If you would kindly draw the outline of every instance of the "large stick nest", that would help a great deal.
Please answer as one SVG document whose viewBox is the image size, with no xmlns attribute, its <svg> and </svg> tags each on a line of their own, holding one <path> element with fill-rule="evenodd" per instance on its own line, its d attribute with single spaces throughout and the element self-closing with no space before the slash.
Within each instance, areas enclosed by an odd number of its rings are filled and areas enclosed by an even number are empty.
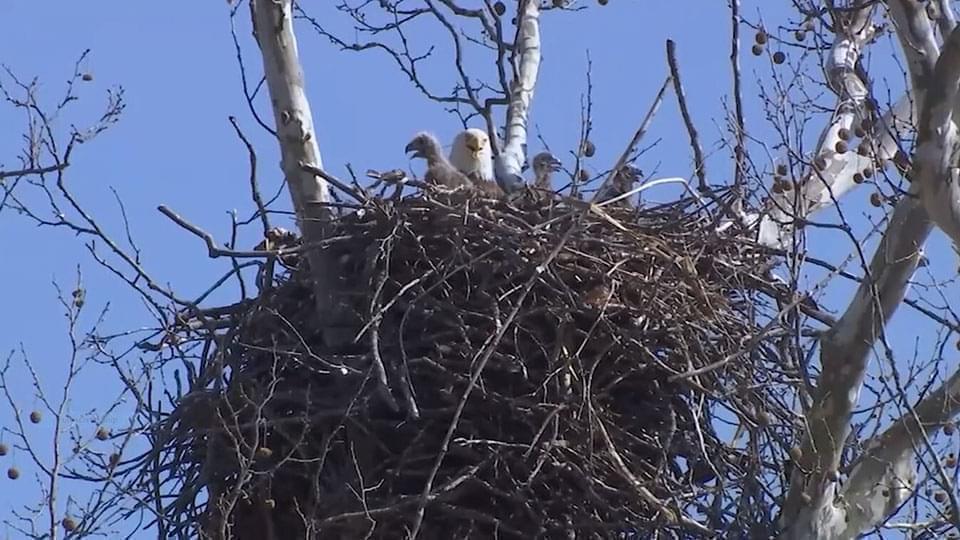
<svg viewBox="0 0 960 540">
<path fill-rule="evenodd" d="M 205 536 L 243 538 L 403 538 L 414 528 L 422 511 L 419 538 L 604 538 L 668 527 L 689 538 L 705 533 L 693 520 L 721 524 L 724 512 L 744 514 L 744 508 L 718 511 L 725 488 L 757 501 L 764 497 L 743 485 L 762 473 L 757 455 L 722 443 L 717 433 L 720 401 L 738 417 L 756 419 L 755 406 L 777 399 L 766 395 L 765 369 L 779 362 L 781 333 L 772 332 L 757 291 L 770 289 L 757 269 L 766 259 L 732 233 L 717 234 L 715 219 L 696 198 L 642 210 L 525 199 L 511 204 L 458 194 L 423 194 L 403 199 L 377 200 L 338 220 L 325 249 L 342 271 L 337 294 L 352 315 L 338 317 L 354 339 L 334 347 L 331 330 L 318 328 L 306 263 L 282 275 L 256 299 L 241 304 L 202 377 L 166 423 L 169 435 L 159 444 L 180 448 L 171 464 L 188 488 L 174 507 L 182 519 L 202 517 Z M 770 515 L 753 515 L 757 523 L 773 520 Z"/>
</svg>

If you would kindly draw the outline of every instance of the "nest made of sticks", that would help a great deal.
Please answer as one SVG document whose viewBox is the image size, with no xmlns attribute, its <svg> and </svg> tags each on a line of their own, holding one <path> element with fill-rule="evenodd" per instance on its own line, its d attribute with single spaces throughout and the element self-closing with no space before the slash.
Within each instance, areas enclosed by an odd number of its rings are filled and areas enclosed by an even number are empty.
<svg viewBox="0 0 960 540">
<path fill-rule="evenodd" d="M 769 287 L 755 270 L 766 258 L 734 235 L 717 234 L 714 215 L 693 197 L 655 208 L 589 208 L 571 201 L 526 198 L 510 203 L 461 194 L 424 193 L 401 199 L 371 201 L 360 211 L 339 219 L 324 250 L 339 266 L 340 321 L 357 339 L 334 347 L 318 324 L 305 261 L 278 279 L 274 286 L 230 316 L 237 323 L 219 338 L 218 380 L 203 382 L 182 400 L 167 424 L 171 434 L 162 443 L 180 448 L 175 464 L 193 490 L 191 512 L 179 505 L 180 516 L 202 515 L 205 536 L 243 538 L 403 538 L 418 526 L 418 538 L 605 538 L 669 527 L 695 538 L 707 530 L 684 515 L 705 513 L 718 494 L 703 486 L 737 486 L 763 468 L 755 456 L 722 443 L 716 433 L 715 403 L 722 397 L 747 416 L 764 396 L 764 370 L 782 360 L 762 317 L 766 305 L 756 292 Z M 202 487 L 208 491 L 204 501 L 194 495 Z"/>
</svg>

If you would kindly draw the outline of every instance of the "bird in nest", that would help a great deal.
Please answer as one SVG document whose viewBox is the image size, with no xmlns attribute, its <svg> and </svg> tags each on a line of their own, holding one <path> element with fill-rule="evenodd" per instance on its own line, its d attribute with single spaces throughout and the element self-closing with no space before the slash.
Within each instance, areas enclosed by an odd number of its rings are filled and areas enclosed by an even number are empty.
<svg viewBox="0 0 960 540">
<path fill-rule="evenodd" d="M 449 156 L 450 163 L 475 183 L 482 181 L 489 182 L 494 182 L 493 155 L 489 137 L 483 130 L 476 128 L 470 128 L 455 135 Z"/>
<path fill-rule="evenodd" d="M 532 160 L 532 168 L 534 175 L 533 187 L 543 190 L 552 191 L 552 174 L 560 170 L 561 165 L 560 161 L 549 152 L 545 151 L 537 154 Z"/>
<path fill-rule="evenodd" d="M 504 193 L 493 180 L 491 155 L 488 136 L 480 130 L 474 129 L 459 134 L 455 140 L 451 155 L 457 161 L 453 163 L 442 155 L 441 146 L 436 137 L 428 133 L 420 133 L 407 145 L 406 152 L 413 152 L 412 157 L 426 159 L 428 167 L 424 177 L 428 183 L 453 189 L 460 188 L 468 188 L 488 197 L 501 197 Z"/>
<path fill-rule="evenodd" d="M 440 143 L 435 136 L 426 132 L 420 132 L 410 141 L 405 148 L 406 153 L 412 153 L 411 157 L 424 159 L 427 163 L 427 169 L 425 175 L 425 179 L 427 183 L 452 189 L 468 187 L 472 187 L 473 183 L 470 178 L 451 164 L 443 154 Z"/>
<path fill-rule="evenodd" d="M 598 203 L 613 199 L 630 192 L 641 178 L 643 172 L 638 168 L 629 164 L 621 167 L 612 178 L 607 180 L 600 188 L 597 193 L 594 201 Z M 625 197 L 609 205 L 612 206 L 628 208 L 633 206 L 632 205 L 629 197 Z"/>
</svg>

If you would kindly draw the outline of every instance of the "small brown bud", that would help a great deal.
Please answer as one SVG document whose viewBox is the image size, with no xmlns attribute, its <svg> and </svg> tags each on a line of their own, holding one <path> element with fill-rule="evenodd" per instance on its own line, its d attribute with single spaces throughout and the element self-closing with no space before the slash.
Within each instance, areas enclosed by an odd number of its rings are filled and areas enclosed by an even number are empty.
<svg viewBox="0 0 960 540">
<path fill-rule="evenodd" d="M 760 56 L 763 52 L 764 49 L 762 45 L 756 44 L 754 44 L 751 49 L 753 55 L 756 56 Z"/>
<path fill-rule="evenodd" d="M 97 430 L 95 435 L 98 440 L 103 441 L 107 440 L 109 438 L 110 434 L 109 430 L 101 426 Z"/>
<path fill-rule="evenodd" d="M 30 412 L 29 417 L 30 421 L 34 424 L 38 424 L 42 421 L 42 415 L 39 410 L 35 410 Z"/>
<path fill-rule="evenodd" d="M 75 531 L 77 529 L 77 525 L 76 521 L 72 518 L 68 516 L 64 518 L 61 522 L 62 527 L 69 532 Z"/>
<path fill-rule="evenodd" d="M 768 37 L 765 31 L 761 30 L 756 33 L 755 38 L 755 42 L 759 45 L 763 45 L 767 43 Z"/>
<path fill-rule="evenodd" d="M 784 63 L 786 59 L 786 57 L 785 53 L 781 51 L 778 51 L 773 54 L 773 62 L 778 65 Z"/>
<path fill-rule="evenodd" d="M 870 203 L 875 207 L 879 207 L 882 205 L 883 201 L 881 194 L 877 192 L 875 192 L 870 195 Z"/>
<path fill-rule="evenodd" d="M 19 478 L 20 474 L 19 470 L 15 467 L 12 467 L 8 469 L 7 474 L 8 478 L 12 480 L 15 480 Z"/>
</svg>

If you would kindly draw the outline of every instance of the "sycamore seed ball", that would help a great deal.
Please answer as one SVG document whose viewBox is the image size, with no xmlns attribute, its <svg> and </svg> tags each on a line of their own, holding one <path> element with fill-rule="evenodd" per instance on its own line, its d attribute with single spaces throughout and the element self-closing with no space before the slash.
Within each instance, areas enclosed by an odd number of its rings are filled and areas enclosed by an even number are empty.
<svg viewBox="0 0 960 540">
<path fill-rule="evenodd" d="M 36 410 L 35 410 L 30 413 L 29 418 L 32 423 L 37 424 L 41 422 L 42 418 L 42 416 L 40 412 Z"/>
<path fill-rule="evenodd" d="M 786 176 L 788 171 L 787 166 L 786 164 L 778 164 L 776 168 L 777 174 L 781 176 Z"/>
<path fill-rule="evenodd" d="M 4 443 L 0 443 L 0 456 L 4 456 L 8 454 L 9 449 L 7 445 Z"/>
<path fill-rule="evenodd" d="M 494 12 L 499 16 L 501 16 L 505 14 L 506 8 L 505 4 L 501 1 L 499 1 L 494 4 Z"/>
<path fill-rule="evenodd" d="M 96 438 L 101 441 L 107 440 L 110 434 L 108 430 L 104 427 L 99 427 L 96 432 Z"/>
<path fill-rule="evenodd" d="M 946 493 L 942 491 L 938 491 L 935 495 L 934 497 L 935 501 L 939 503 L 943 503 L 946 499 L 947 498 Z"/>
<path fill-rule="evenodd" d="M 756 56 L 760 56 L 763 52 L 763 46 L 758 44 L 754 44 L 752 47 L 752 54 Z"/>
<path fill-rule="evenodd" d="M 801 42 L 805 40 L 806 34 L 803 30 L 799 30 L 795 32 L 794 36 L 797 41 L 801 41 Z"/>
<path fill-rule="evenodd" d="M 853 181 L 858 184 L 860 184 L 864 182 L 864 176 L 859 172 L 853 174 Z"/>
<path fill-rule="evenodd" d="M 835 148 L 836 152 L 840 154 L 846 153 L 848 150 L 848 145 L 846 141 L 842 140 L 841 140 L 836 143 Z"/>
<path fill-rule="evenodd" d="M 63 519 L 61 523 L 63 527 L 66 531 L 73 531 L 77 529 L 77 525 L 76 521 L 72 518 L 68 516 Z"/>
<path fill-rule="evenodd" d="M 586 140 L 584 143 L 583 154 L 587 157 L 593 157 L 595 153 L 595 146 L 592 141 Z"/>
<path fill-rule="evenodd" d="M 838 131 L 838 137 L 842 140 L 846 141 L 850 140 L 851 136 L 850 130 L 846 128 L 840 128 Z"/>
<path fill-rule="evenodd" d="M 15 480 L 19 478 L 20 474 L 19 470 L 14 467 L 12 467 L 8 469 L 7 474 L 8 478 L 12 480 Z"/>
<path fill-rule="evenodd" d="M 756 44 L 762 45 L 767 43 L 768 37 L 765 31 L 761 30 L 755 34 L 755 40 Z"/>
<path fill-rule="evenodd" d="M 954 434 L 955 430 L 955 424 L 952 422 L 948 422 L 943 426 L 943 430 L 944 434 L 949 436 Z"/>
<path fill-rule="evenodd" d="M 89 82 L 93 80 L 93 75 L 90 73 L 84 73 L 81 78 L 82 78 L 83 81 Z"/>
<path fill-rule="evenodd" d="M 785 53 L 781 51 L 778 51 L 774 53 L 773 57 L 773 61 L 774 63 L 779 65 L 784 63 L 786 59 L 786 57 Z"/>
<path fill-rule="evenodd" d="M 875 192 L 871 194 L 870 199 L 871 204 L 875 207 L 880 207 L 882 204 L 882 197 L 879 192 Z"/>
</svg>

